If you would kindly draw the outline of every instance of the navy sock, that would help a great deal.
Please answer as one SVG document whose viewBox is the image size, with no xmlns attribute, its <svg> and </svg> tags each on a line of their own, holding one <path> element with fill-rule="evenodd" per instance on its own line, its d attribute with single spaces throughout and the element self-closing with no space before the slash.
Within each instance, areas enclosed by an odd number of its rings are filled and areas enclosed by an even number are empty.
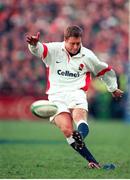
<svg viewBox="0 0 130 180">
<path fill-rule="evenodd" d="M 89 161 L 87 162 L 93 162 L 98 164 L 98 163 L 94 157 L 85 145 L 82 149 L 80 149 L 75 146 L 75 142 L 71 143 L 73 144 L 70 144 L 73 148 L 75 150 L 84 158 L 87 160 Z"/>
<path fill-rule="evenodd" d="M 89 128 L 87 123 L 84 121 L 85 122 L 81 121 L 81 123 L 79 122 L 80 123 L 76 126 L 78 126 L 77 130 L 79 131 L 83 138 L 83 139 L 87 136 L 89 132 Z"/>
<path fill-rule="evenodd" d="M 97 163 L 98 165 L 98 163 L 94 157 L 84 143 L 84 146 L 81 148 L 79 148 L 76 143 L 73 137 L 71 136 L 65 139 L 67 140 L 67 141 L 70 146 L 76 151 L 84 158 L 88 161 L 91 162 Z"/>
</svg>

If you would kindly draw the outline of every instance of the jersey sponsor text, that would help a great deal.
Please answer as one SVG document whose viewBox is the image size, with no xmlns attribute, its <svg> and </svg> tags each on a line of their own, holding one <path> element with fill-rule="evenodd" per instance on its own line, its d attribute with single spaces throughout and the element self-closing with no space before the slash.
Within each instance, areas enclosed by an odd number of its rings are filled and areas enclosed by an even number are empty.
<svg viewBox="0 0 130 180">
<path fill-rule="evenodd" d="M 66 71 L 58 70 L 57 71 L 57 72 L 59 75 L 71 77 L 79 77 L 79 72 L 75 73 L 73 73 L 67 70 Z"/>
</svg>

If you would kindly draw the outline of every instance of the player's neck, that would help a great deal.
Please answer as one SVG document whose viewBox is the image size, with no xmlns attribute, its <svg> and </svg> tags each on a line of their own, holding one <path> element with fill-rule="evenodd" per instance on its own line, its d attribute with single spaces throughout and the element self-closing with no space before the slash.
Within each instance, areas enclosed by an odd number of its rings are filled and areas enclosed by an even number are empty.
<svg viewBox="0 0 130 180">
<path fill-rule="evenodd" d="M 74 54 L 68 51 L 68 52 L 71 57 L 76 55 L 81 52 L 80 51 L 81 48 L 78 49 L 80 50 L 76 51 L 78 52 Z"/>
</svg>

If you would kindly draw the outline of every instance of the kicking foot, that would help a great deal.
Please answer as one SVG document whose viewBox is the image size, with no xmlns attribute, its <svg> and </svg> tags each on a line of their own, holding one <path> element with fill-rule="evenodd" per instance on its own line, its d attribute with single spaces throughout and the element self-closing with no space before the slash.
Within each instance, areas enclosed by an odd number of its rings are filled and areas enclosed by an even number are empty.
<svg viewBox="0 0 130 180">
<path fill-rule="evenodd" d="M 95 168 L 96 169 L 100 169 L 101 168 L 100 164 L 92 162 L 89 162 L 88 165 L 89 168 L 91 169 Z"/>
<path fill-rule="evenodd" d="M 73 132 L 72 136 L 74 140 L 75 138 L 76 147 L 74 148 L 79 149 L 77 148 L 82 149 L 85 145 L 83 141 L 83 139 L 81 135 L 78 131 L 73 131 Z"/>
</svg>

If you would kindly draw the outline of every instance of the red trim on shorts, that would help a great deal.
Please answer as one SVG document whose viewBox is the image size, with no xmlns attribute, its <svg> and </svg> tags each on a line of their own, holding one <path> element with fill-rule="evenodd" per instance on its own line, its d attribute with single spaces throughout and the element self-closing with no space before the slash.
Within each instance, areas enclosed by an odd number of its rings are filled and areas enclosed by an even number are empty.
<svg viewBox="0 0 130 180">
<path fill-rule="evenodd" d="M 47 79 L 46 92 L 48 91 L 50 87 L 49 74 L 49 67 L 46 67 L 46 73 Z"/>
<path fill-rule="evenodd" d="M 46 57 L 48 53 L 48 48 L 44 43 L 43 46 L 44 49 L 43 54 L 43 58 L 47 58 Z"/>
<path fill-rule="evenodd" d="M 104 75 L 104 74 L 112 69 L 112 67 L 108 66 L 108 68 L 104 69 L 97 74 L 96 76 L 98 77 Z"/>
<path fill-rule="evenodd" d="M 87 91 L 90 85 L 91 80 L 91 76 L 90 72 L 87 72 L 86 75 L 85 82 L 85 86 L 81 88 L 82 90 Z"/>
</svg>

